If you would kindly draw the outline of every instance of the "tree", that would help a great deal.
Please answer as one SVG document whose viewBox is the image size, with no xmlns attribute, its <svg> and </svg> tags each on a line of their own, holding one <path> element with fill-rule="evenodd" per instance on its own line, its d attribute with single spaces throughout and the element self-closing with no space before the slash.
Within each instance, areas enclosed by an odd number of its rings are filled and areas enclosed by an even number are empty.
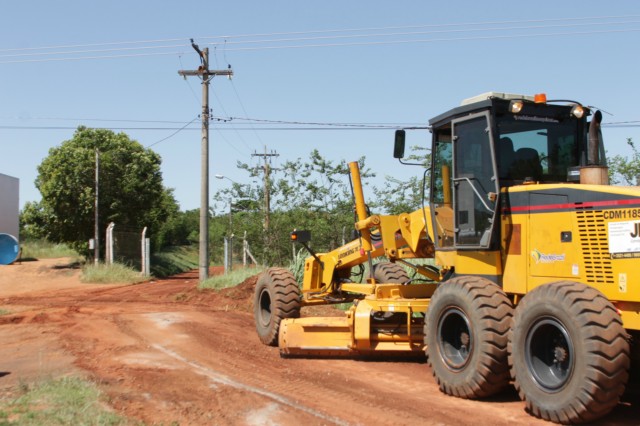
<svg viewBox="0 0 640 426">
<path fill-rule="evenodd" d="M 422 207 L 423 198 L 428 196 L 428 185 L 423 184 L 429 181 L 429 166 L 431 159 L 431 153 L 429 149 L 419 146 L 411 146 L 412 153 L 404 161 L 420 167 L 413 167 L 423 176 L 413 176 L 406 181 L 400 181 L 389 176 L 385 176 L 385 182 L 383 188 L 374 188 L 374 192 L 380 208 L 385 212 L 389 214 L 399 214 L 405 212 L 412 212 Z"/>
<path fill-rule="evenodd" d="M 152 237 L 157 234 L 165 220 L 179 211 L 171 190 L 164 188 L 160 169 L 161 159 L 159 155 L 123 134 L 101 129 L 92 129 L 80 126 L 74 134 L 73 138 L 50 150 L 48 155 L 38 167 L 38 176 L 35 183 L 42 195 L 41 208 L 48 220 L 43 225 L 46 235 L 51 241 L 67 243 L 81 252 L 87 253 L 89 240 L 94 234 L 95 175 L 96 161 L 96 151 L 99 151 L 99 222 L 103 230 L 110 221 L 122 226 L 140 229 L 146 226 Z"/>
<path fill-rule="evenodd" d="M 631 148 L 633 153 L 630 159 L 625 156 L 617 155 L 609 159 L 608 163 L 610 180 L 612 184 L 618 184 L 623 183 L 627 185 L 640 185 L 640 152 L 633 142 L 632 138 L 627 138 L 627 143 Z"/>
<path fill-rule="evenodd" d="M 47 225 L 52 219 L 52 213 L 46 209 L 41 202 L 26 202 L 20 213 L 20 236 L 22 240 L 32 240 L 45 239 L 47 236 Z"/>
<path fill-rule="evenodd" d="M 345 161 L 333 162 L 324 158 L 317 149 L 310 153 L 308 162 L 301 159 L 286 161 L 277 168 L 272 168 L 268 184 L 271 200 L 270 225 L 266 234 L 263 227 L 264 207 L 262 202 L 264 195 L 263 175 L 257 170 L 246 164 L 239 163 L 238 168 L 246 171 L 253 180 L 250 184 L 235 184 L 230 188 L 219 191 L 214 195 L 214 208 L 221 213 L 212 221 L 217 224 L 211 231 L 214 244 L 220 246 L 224 234 L 244 235 L 245 230 L 252 245 L 252 252 L 262 258 L 261 263 L 284 265 L 292 258 L 292 246 L 288 236 L 294 228 L 311 230 L 313 237 L 313 247 L 319 251 L 331 250 L 342 244 L 343 238 L 350 241 L 354 223 L 354 212 L 348 174 L 348 166 Z M 366 167 L 364 156 L 358 160 L 364 185 L 368 184 L 365 180 L 375 175 Z M 222 218 L 229 214 L 229 202 L 232 203 L 232 221 Z M 231 221 L 234 228 L 228 232 Z"/>
<path fill-rule="evenodd" d="M 179 211 L 171 214 L 160 229 L 159 236 L 157 243 L 159 247 L 195 245 L 199 242 L 199 209 L 194 209 L 183 212 Z"/>
</svg>

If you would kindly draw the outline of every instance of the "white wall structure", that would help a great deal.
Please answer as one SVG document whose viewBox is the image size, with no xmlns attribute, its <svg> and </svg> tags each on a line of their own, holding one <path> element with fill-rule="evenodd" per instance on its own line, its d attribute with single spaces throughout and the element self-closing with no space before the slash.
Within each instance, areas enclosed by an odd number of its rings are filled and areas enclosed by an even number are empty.
<svg viewBox="0 0 640 426">
<path fill-rule="evenodd" d="M 19 239 L 19 179 L 9 176 L 0 173 L 0 233 L 4 233 L 12 235 L 17 239 Z"/>
</svg>

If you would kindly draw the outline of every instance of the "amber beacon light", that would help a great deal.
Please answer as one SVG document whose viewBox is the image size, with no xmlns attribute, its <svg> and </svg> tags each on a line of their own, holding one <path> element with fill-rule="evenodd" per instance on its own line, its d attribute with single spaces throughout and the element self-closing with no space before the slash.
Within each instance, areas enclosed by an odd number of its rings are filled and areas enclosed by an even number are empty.
<svg viewBox="0 0 640 426">
<path fill-rule="evenodd" d="M 547 102 L 547 98 L 545 93 L 539 93 L 534 95 L 534 102 L 537 103 L 545 103 Z"/>
</svg>

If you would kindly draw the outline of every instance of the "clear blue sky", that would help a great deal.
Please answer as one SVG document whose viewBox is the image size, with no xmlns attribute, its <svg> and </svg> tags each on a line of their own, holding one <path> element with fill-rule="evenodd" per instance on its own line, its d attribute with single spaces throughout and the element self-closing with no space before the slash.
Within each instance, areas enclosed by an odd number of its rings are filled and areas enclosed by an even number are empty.
<svg viewBox="0 0 640 426">
<path fill-rule="evenodd" d="M 211 100 L 213 115 L 308 123 L 398 123 L 427 124 L 428 119 L 459 104 L 462 99 L 492 90 L 528 94 L 546 92 L 549 98 L 573 99 L 605 110 L 604 122 L 628 124 L 603 128 L 609 154 L 629 154 L 627 136 L 640 143 L 638 101 L 640 5 L 637 1 L 440 1 L 224 1 L 166 2 L 150 1 L 4 1 L 0 21 L 0 173 L 20 178 L 20 204 L 41 199 L 34 185 L 37 167 L 50 149 L 71 138 L 77 125 L 121 130 L 162 155 L 164 184 L 173 189 L 183 211 L 199 207 L 201 86 L 197 78 L 181 79 L 176 71 L 198 67 L 199 61 L 188 39 L 211 49 L 211 68 L 221 69 L 231 63 L 236 77 L 231 81 L 218 77 L 213 80 Z M 236 166 L 237 161 L 256 164 L 258 159 L 250 154 L 272 149 L 281 155 L 272 164 L 301 157 L 304 161 L 315 147 L 328 159 L 352 161 L 364 154 L 381 179 L 385 174 L 402 180 L 418 170 L 401 166 L 391 158 L 393 130 L 309 130 L 317 125 L 298 126 L 307 130 L 281 130 L 286 125 L 238 121 L 211 124 L 211 194 L 231 182 L 212 178 L 218 173 L 242 183 L 248 179 Z M 429 134 L 411 134 L 410 143 L 426 143 Z M 159 143 L 194 119 L 186 129 Z"/>
</svg>

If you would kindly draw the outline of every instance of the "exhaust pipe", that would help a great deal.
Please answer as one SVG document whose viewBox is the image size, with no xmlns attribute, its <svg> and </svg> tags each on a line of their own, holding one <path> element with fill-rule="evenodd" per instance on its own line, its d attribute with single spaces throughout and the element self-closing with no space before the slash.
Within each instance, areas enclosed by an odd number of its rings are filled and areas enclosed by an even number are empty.
<svg viewBox="0 0 640 426">
<path fill-rule="evenodd" d="M 598 109 L 595 113 L 591 121 L 589 126 L 588 149 L 588 165 L 601 165 L 599 154 L 600 153 L 601 137 L 601 128 L 602 114 Z"/>
<path fill-rule="evenodd" d="M 598 109 L 594 114 L 589 126 L 589 132 L 587 152 L 587 165 L 580 169 L 580 184 L 609 185 L 608 168 L 606 165 L 602 165 L 602 160 L 600 157 L 600 149 L 602 144 L 601 135 L 601 128 L 602 114 Z"/>
</svg>

